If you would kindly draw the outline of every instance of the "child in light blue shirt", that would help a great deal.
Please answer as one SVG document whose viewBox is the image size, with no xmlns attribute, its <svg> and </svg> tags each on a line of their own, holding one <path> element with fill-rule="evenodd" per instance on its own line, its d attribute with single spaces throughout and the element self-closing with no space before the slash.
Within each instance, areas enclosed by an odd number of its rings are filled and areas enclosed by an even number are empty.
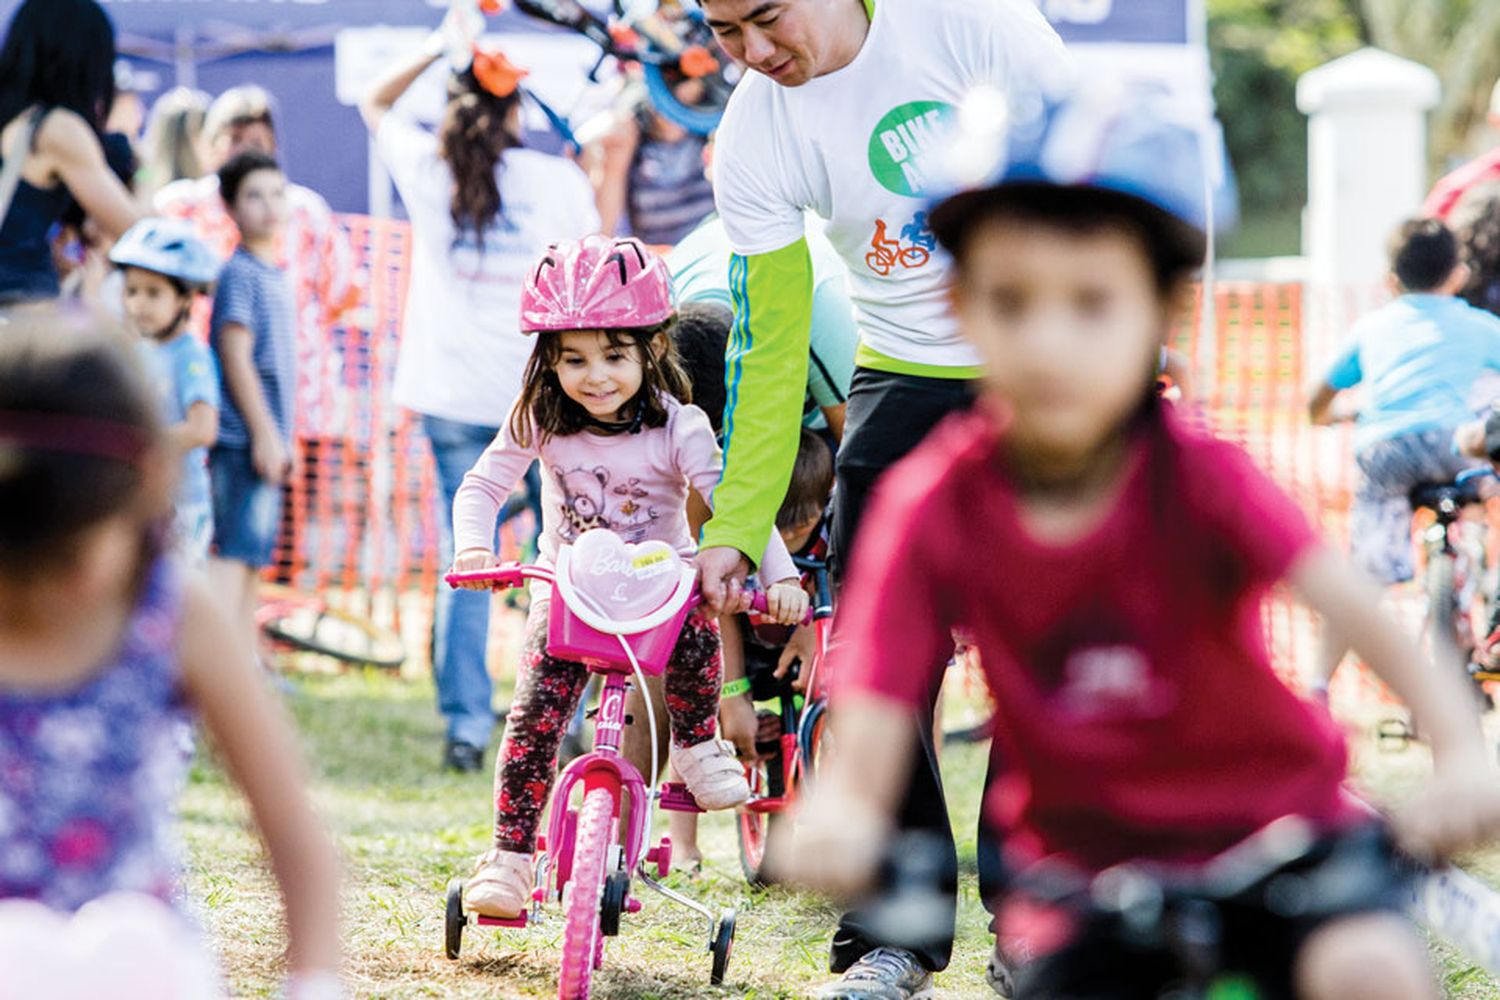
<svg viewBox="0 0 1500 1000">
<path fill-rule="evenodd" d="M 1469 396 L 1483 370 L 1500 371 L 1500 318 L 1472 307 L 1456 296 L 1469 277 L 1454 234 L 1439 220 L 1421 219 L 1403 224 L 1391 241 L 1392 279 L 1400 294 L 1396 300 L 1358 321 L 1312 391 L 1308 410 L 1315 425 L 1354 419 L 1358 478 L 1350 515 L 1351 547 L 1355 565 L 1385 585 L 1408 581 L 1414 576 L 1410 494 L 1419 483 L 1450 481 L 1473 462 L 1455 451 L 1454 432 L 1474 418 Z M 1325 635 L 1316 688 L 1323 691 L 1347 648 L 1342 637 Z M 1339 411 L 1336 402 L 1341 392 L 1363 385 L 1366 399 L 1357 414 Z"/>
<path fill-rule="evenodd" d="M 143 338 L 145 361 L 160 400 L 167 438 L 183 456 L 176 495 L 173 546 L 190 565 L 205 567 L 212 538 L 213 514 L 206 453 L 218 434 L 220 400 L 219 377 L 212 351 L 187 331 L 195 295 L 205 291 L 219 271 L 220 261 L 184 222 L 149 218 L 132 227 L 111 251 L 111 260 L 123 271 L 125 315 L 134 332 Z"/>
</svg>

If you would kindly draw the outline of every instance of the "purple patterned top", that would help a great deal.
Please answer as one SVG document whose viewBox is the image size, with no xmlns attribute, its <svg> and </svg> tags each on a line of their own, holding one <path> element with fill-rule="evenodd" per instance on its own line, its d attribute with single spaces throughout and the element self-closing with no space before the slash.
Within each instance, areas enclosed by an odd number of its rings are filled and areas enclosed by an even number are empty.
<svg viewBox="0 0 1500 1000">
<path fill-rule="evenodd" d="M 0 897 L 31 898 L 68 913 L 110 891 L 140 891 L 170 900 L 177 885 L 173 806 L 183 778 L 185 759 L 182 743 L 186 720 L 176 648 L 181 595 L 177 571 L 164 559 L 155 563 L 113 663 L 71 691 L 41 694 L 0 689 Z"/>
</svg>

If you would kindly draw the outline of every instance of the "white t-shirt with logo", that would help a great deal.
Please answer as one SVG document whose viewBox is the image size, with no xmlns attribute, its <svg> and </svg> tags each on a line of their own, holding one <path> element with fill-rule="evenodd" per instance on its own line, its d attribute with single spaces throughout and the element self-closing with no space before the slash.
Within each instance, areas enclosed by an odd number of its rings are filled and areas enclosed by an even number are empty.
<svg viewBox="0 0 1500 1000">
<path fill-rule="evenodd" d="M 395 403 L 423 414 L 486 427 L 500 427 L 519 393 L 522 375 L 535 341 L 519 332 L 519 300 L 526 273 L 549 244 L 598 231 L 600 223 L 591 186 L 580 168 L 566 159 L 521 148 L 506 150 L 497 169 L 502 211 L 485 233 L 483 249 L 468 230 L 460 237 L 450 215 L 452 174 L 439 154 L 436 136 L 395 110 L 383 116 L 376 136 L 379 155 L 392 177 L 412 222 L 411 275 L 393 389 Z"/>
<path fill-rule="evenodd" d="M 977 365 L 977 355 L 960 339 L 945 293 L 950 264 L 927 224 L 922 159 L 965 94 L 983 83 L 1013 94 L 1051 92 L 1062 85 L 1073 71 L 1071 58 L 1033 0 L 877 0 L 869 30 L 859 54 L 847 66 L 796 87 L 783 87 L 761 73 L 749 72 L 731 97 L 714 150 L 716 202 L 735 253 L 747 256 L 781 250 L 804 236 L 804 208 L 828 220 L 827 235 L 849 269 L 850 289 L 866 347 L 907 364 L 952 368 Z"/>
</svg>

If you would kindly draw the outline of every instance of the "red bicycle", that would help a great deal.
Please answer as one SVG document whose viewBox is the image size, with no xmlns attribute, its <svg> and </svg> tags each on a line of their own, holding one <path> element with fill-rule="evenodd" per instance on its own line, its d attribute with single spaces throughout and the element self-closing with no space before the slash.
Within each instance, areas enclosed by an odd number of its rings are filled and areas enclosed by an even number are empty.
<svg viewBox="0 0 1500 1000">
<path fill-rule="evenodd" d="M 815 596 L 811 624 L 814 631 L 814 653 L 809 663 L 799 665 L 779 679 L 767 668 L 751 676 L 753 698 L 759 703 L 771 702 L 778 724 L 777 738 L 757 747 L 763 755 L 758 762 L 746 766 L 752 797 L 738 812 L 737 823 L 740 861 L 745 877 L 754 886 L 764 886 L 774 880 L 764 865 L 770 840 L 786 835 L 787 812 L 795 804 L 801 785 L 814 775 L 824 743 L 827 703 L 825 678 L 821 676 L 833 611 L 825 560 L 794 557 L 794 561 L 813 587 Z"/>
</svg>

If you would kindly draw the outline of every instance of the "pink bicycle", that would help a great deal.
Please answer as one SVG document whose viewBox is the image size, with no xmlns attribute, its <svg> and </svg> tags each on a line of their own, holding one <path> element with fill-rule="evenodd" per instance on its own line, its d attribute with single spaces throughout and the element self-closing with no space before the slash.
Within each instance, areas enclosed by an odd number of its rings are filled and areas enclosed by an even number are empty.
<svg viewBox="0 0 1500 1000">
<path fill-rule="evenodd" d="M 618 934 L 622 916 L 641 909 L 631 892 L 634 877 L 661 895 L 701 915 L 708 925 L 712 985 L 722 984 L 733 948 L 737 912 L 731 908 L 718 915 L 707 907 L 660 884 L 671 869 L 672 846 L 668 837 L 647 848 L 656 804 L 667 810 L 702 812 L 684 785 L 648 783 L 620 751 L 630 677 L 643 688 L 645 675 L 662 675 L 688 615 L 699 604 L 695 571 L 662 541 L 627 546 L 614 532 L 593 528 L 559 551 L 555 568 L 511 563 L 491 570 L 446 576 L 450 585 L 478 580 L 501 590 L 536 579 L 552 585 L 547 649 L 550 655 L 583 663 L 604 678 L 592 751 L 571 762 L 559 777 L 549 809 L 546 837 L 538 837 L 532 910 L 511 921 L 464 913 L 462 878 L 449 883 L 446 902 L 446 955 L 457 960 L 466 925 L 520 927 L 543 919 L 543 904 L 560 899 L 563 913 L 563 949 L 558 996 L 563 1000 L 588 998 L 593 971 L 603 966 L 605 938 Z M 652 775 L 660 773 L 655 751 L 657 719 L 645 699 L 653 750 Z M 621 816 L 625 793 L 629 793 L 628 816 Z"/>
</svg>

